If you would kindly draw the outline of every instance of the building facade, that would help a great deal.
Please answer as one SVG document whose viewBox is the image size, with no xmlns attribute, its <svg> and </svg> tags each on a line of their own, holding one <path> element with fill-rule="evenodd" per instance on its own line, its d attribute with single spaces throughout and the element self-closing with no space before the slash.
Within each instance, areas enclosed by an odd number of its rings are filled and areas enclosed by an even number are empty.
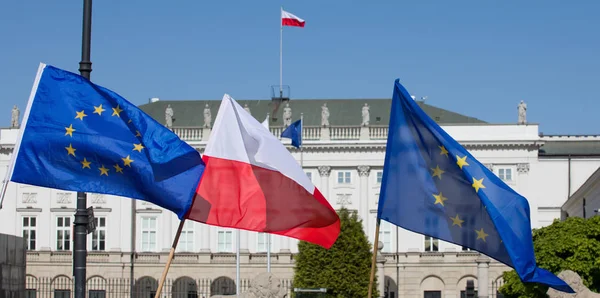
<svg viewBox="0 0 600 298">
<path fill-rule="evenodd" d="M 373 243 L 378 198 L 384 160 L 391 99 L 370 99 L 366 100 L 297 100 L 279 105 L 268 100 L 239 100 L 240 104 L 261 122 L 267 117 L 273 134 L 278 137 L 286 125 L 303 116 L 304 123 L 302 152 L 289 145 L 289 140 L 282 139 L 312 181 L 335 209 L 344 207 L 359 213 L 368 237 Z M 542 136 L 538 124 L 492 124 L 419 102 L 424 111 L 478 159 L 530 202 L 532 228 L 542 227 L 561 217 L 561 205 L 600 167 L 600 137 Z M 96 297 L 111 295 L 148 297 L 155 291 L 166 261 L 179 221 L 176 215 L 150 203 L 101 194 L 88 194 L 88 206 L 93 206 L 98 229 L 88 236 L 88 291 Z M 473 279 L 478 293 L 496 297 L 502 274 L 508 267 L 466 248 L 411 232 L 382 221 L 379 238 L 383 245 L 378 263 L 378 276 L 382 297 L 462 297 L 468 279 Z M 3 220 L 0 232 L 26 237 L 27 247 L 27 287 L 30 293 L 50 293 L 56 297 L 70 297 L 72 288 L 72 241 L 76 194 L 71 192 L 10 183 L 0 215 Z M 177 253 L 169 272 L 164 297 L 208 297 L 215 294 L 235 294 L 236 247 L 240 247 L 241 289 L 248 287 L 250 280 L 266 269 L 267 235 L 260 233 L 241 231 L 238 244 L 235 230 L 186 221 L 177 248 Z M 164 101 L 153 99 L 140 108 L 166 126 L 202 153 L 210 135 L 212 122 L 221 101 Z M 270 246 L 272 270 L 291 292 L 297 240 L 274 235 Z M 6 174 L 19 131 L 17 127 L 0 130 L 0 176 Z"/>
</svg>

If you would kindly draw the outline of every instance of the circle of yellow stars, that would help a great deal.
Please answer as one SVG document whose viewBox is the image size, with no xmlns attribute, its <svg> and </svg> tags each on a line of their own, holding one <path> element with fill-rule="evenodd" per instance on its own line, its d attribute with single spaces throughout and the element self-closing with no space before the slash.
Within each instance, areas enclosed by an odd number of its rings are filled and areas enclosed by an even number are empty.
<svg viewBox="0 0 600 298">
<path fill-rule="evenodd" d="M 131 157 L 131 155 L 122 158 L 122 166 L 118 163 L 111 166 L 114 168 L 115 173 L 123 173 L 124 168 L 131 167 L 134 161 Z M 96 166 L 100 176 L 108 176 L 111 170 L 110 166 L 106 167 L 103 163 Z M 100 117 L 106 111 L 101 103 L 99 106 L 93 106 L 93 114 L 98 114 Z M 92 169 L 92 162 L 83 157 L 83 160 L 80 161 L 82 169 Z M 85 113 L 85 109 L 80 111 L 76 111 L 76 115 L 74 119 L 84 121 L 84 118 L 90 116 Z M 68 147 L 65 147 L 68 156 L 76 157 L 76 150 L 70 142 Z M 76 130 L 71 123 L 68 127 L 65 127 L 65 136 L 73 137 L 73 134 Z M 118 104 L 117 106 L 112 108 L 112 116 L 120 117 L 123 111 Z M 133 143 L 132 151 L 142 152 L 145 147 L 141 143 Z M 141 133 L 136 130 L 135 137 L 141 137 Z M 130 119 L 128 123 L 132 122 Z"/>
<path fill-rule="evenodd" d="M 478 179 L 473 177 L 472 186 L 477 194 L 480 189 L 486 189 L 485 185 L 483 184 L 484 178 Z M 440 204 L 444 208 L 444 203 L 449 199 L 444 196 L 442 192 L 437 193 L 439 194 L 432 194 L 434 200 L 434 205 Z M 469 166 L 466 155 L 462 157 L 456 154 L 456 163 L 458 167 L 462 170 L 464 167 Z M 436 167 L 430 169 L 432 172 L 432 178 L 437 178 L 441 181 L 442 175 L 446 172 L 438 166 L 440 165 L 436 165 Z M 453 217 L 449 217 L 452 222 L 452 226 L 456 226 L 462 228 L 462 224 L 466 221 L 460 218 L 459 214 L 457 214 Z M 490 236 L 488 235 L 482 227 L 480 230 L 475 230 L 477 236 L 476 240 L 481 240 L 486 243 L 486 237 Z M 449 158 L 449 151 L 443 146 L 438 146 L 440 151 L 440 155 L 443 155 Z"/>
</svg>

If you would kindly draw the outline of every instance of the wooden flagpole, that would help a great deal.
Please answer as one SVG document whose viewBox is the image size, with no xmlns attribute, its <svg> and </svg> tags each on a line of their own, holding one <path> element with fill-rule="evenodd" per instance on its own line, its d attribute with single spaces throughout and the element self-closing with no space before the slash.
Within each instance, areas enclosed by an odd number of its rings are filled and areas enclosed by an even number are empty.
<svg viewBox="0 0 600 298">
<path fill-rule="evenodd" d="M 184 220 L 181 220 L 170 251 L 169 256 L 166 263 L 165 268 L 161 277 L 155 296 L 155 298 L 159 298 L 170 267 L 172 261 L 174 257 L 175 250 L 185 222 L 185 218 Z"/>
<path fill-rule="evenodd" d="M 368 292 L 368 298 L 372 298 L 372 291 L 374 279 L 376 264 L 378 248 L 379 237 L 380 223 L 380 219 L 378 218 L 377 220 L 375 233 L 374 248 L 371 267 L 370 278 Z"/>
</svg>

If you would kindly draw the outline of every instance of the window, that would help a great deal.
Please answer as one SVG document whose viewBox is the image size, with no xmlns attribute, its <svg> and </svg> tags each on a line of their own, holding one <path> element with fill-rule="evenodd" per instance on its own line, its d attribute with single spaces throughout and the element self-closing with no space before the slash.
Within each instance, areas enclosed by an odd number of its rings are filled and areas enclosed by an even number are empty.
<svg viewBox="0 0 600 298">
<path fill-rule="evenodd" d="M 57 216 L 56 233 L 56 250 L 59 251 L 65 250 L 67 251 L 71 249 L 71 218 L 67 216 Z"/>
<path fill-rule="evenodd" d="M 88 298 L 105 298 L 106 296 L 106 291 L 104 290 L 90 290 L 88 291 L 89 295 Z"/>
<path fill-rule="evenodd" d="M 310 181 L 312 182 L 312 172 L 305 172 Z"/>
<path fill-rule="evenodd" d="M 376 174 L 377 184 L 381 184 L 382 180 L 382 178 L 383 172 L 381 171 L 377 171 Z"/>
<path fill-rule="evenodd" d="M 424 298 L 441 298 L 441 291 L 424 291 Z"/>
<path fill-rule="evenodd" d="M 69 290 L 60 290 L 56 289 L 58 290 L 54 290 L 54 297 L 57 298 L 70 298 L 71 291 Z"/>
<path fill-rule="evenodd" d="M 190 252 L 194 251 L 194 224 L 191 220 L 187 220 L 184 224 L 177 246 L 177 250 L 180 251 L 186 252 Z"/>
<path fill-rule="evenodd" d="M 510 168 L 499 168 L 498 171 L 498 176 L 501 180 L 506 181 L 512 181 L 512 169 Z"/>
<path fill-rule="evenodd" d="M 218 246 L 217 248 L 218 252 L 233 252 L 233 244 L 232 246 L 233 232 L 231 231 L 218 231 Z"/>
<path fill-rule="evenodd" d="M 439 240 L 435 238 L 429 236 L 425 236 L 425 251 L 428 252 L 435 252 L 439 250 Z"/>
<path fill-rule="evenodd" d="M 156 229 L 157 225 L 156 221 L 157 221 L 156 217 L 142 217 L 142 226 L 141 230 L 142 236 L 142 251 L 156 251 L 156 246 L 157 231 Z"/>
<path fill-rule="evenodd" d="M 22 230 L 23 237 L 26 241 L 26 249 L 29 250 L 35 250 L 36 248 L 36 217 L 23 217 L 23 221 Z"/>
<path fill-rule="evenodd" d="M 25 292 L 25 298 L 36 298 L 37 292 L 37 290 L 35 289 L 26 289 Z"/>
<path fill-rule="evenodd" d="M 380 224 L 379 239 L 383 244 L 384 245 L 382 251 L 388 253 L 392 251 L 391 230 L 391 224 L 385 221 L 381 221 Z"/>
<path fill-rule="evenodd" d="M 461 290 L 460 298 L 464 298 L 468 297 L 467 294 L 466 290 Z M 474 297 L 478 297 L 478 293 L 476 289 L 474 292 Z M 500 297 L 499 295 L 498 297 Z"/>
<path fill-rule="evenodd" d="M 338 172 L 338 176 L 337 180 L 338 184 L 350 184 L 351 182 L 351 172 L 347 171 L 345 172 Z"/>
<path fill-rule="evenodd" d="M 98 217 L 94 219 L 96 225 L 96 229 L 92 234 L 92 250 L 95 251 L 105 251 L 106 249 L 106 218 L 104 217 Z"/>
<path fill-rule="evenodd" d="M 272 252 L 273 242 L 272 236 L 269 244 L 269 234 L 265 233 L 258 233 L 257 236 L 257 252 L 267 252 L 267 247 L 270 246 Z"/>
</svg>

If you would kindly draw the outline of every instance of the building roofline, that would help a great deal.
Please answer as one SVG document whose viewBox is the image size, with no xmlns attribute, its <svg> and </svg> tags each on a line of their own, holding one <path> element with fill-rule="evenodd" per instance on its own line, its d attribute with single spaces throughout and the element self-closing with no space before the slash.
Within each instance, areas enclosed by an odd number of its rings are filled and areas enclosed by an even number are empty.
<svg viewBox="0 0 600 298">
<path fill-rule="evenodd" d="M 587 180 L 580 186 L 578 190 L 573 193 L 561 207 L 562 210 L 564 210 L 572 205 L 576 202 L 583 198 L 597 186 L 600 184 L 600 166 L 593 174 L 589 176 Z"/>
</svg>

